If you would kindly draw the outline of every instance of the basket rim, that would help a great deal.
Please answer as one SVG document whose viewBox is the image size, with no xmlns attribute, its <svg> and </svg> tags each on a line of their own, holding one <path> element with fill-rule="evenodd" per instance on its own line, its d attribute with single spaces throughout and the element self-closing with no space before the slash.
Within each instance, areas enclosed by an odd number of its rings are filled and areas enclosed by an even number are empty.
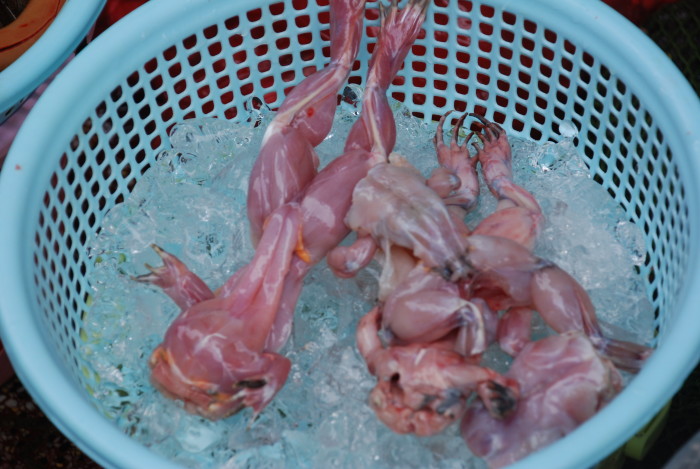
<svg viewBox="0 0 700 469">
<path fill-rule="evenodd" d="M 4 112 L 30 94 L 59 67 L 67 59 L 90 29 L 96 20 L 107 0 L 67 0 L 52 23 L 35 43 L 9 66 L 0 72 L 0 83 L 4 83 L 0 90 L 0 111 Z"/>
<path fill-rule="evenodd" d="M 44 154 L 45 143 L 55 139 L 66 141 L 67 132 L 83 119 L 84 113 L 72 112 L 60 117 L 62 126 L 45 126 L 47 115 L 79 105 L 75 100 L 79 97 L 92 104 L 99 94 L 93 80 L 102 80 L 99 90 L 111 89 L 105 66 L 122 67 L 109 61 L 128 52 L 132 57 L 129 63 L 141 64 L 153 54 L 141 45 L 152 39 L 156 46 L 175 38 L 182 39 L 176 32 L 197 26 L 191 15 L 192 8 L 200 8 L 202 17 L 212 18 L 222 11 L 231 12 L 230 0 L 152 0 L 106 31 L 69 63 L 38 101 L 15 140 L 0 176 L 0 200 L 13 200 L 0 208 L 0 276 L 3 280 L 0 298 L 0 335 L 19 377 L 37 403 L 57 427 L 97 462 L 107 467 L 129 467 L 136 460 L 146 467 L 178 467 L 121 432 L 88 403 L 83 390 L 76 387 L 42 336 L 37 317 L 31 313 L 34 303 L 27 293 L 33 283 L 25 254 L 30 241 L 26 235 L 34 226 L 19 206 L 37 207 L 41 196 L 32 192 L 33 182 L 47 179 L 52 170 L 45 158 L 61 156 Z M 514 464 L 513 469 L 562 467 L 560 456 L 564 451 L 576 467 L 590 466 L 619 447 L 675 394 L 700 357 L 700 319 L 691 314 L 700 300 L 700 289 L 687 284 L 677 297 L 679 307 L 677 324 L 665 339 L 669 346 L 663 346 L 651 356 L 648 363 L 618 398 L 568 436 Z M 675 115 L 659 115 L 658 119 L 671 119 L 679 124 L 672 127 L 667 137 L 673 143 L 678 140 L 686 154 L 700 154 L 700 130 L 696 127 L 700 114 L 700 100 L 675 65 L 648 37 L 611 8 L 599 1 L 530 0 L 527 5 L 494 0 L 493 4 L 517 11 L 538 11 L 551 22 L 566 17 L 571 23 L 598 33 L 584 42 L 588 48 L 601 47 L 605 57 L 615 57 L 641 77 L 641 98 L 665 102 Z M 700 231 L 700 189 L 686 184 L 691 232 Z M 688 262 L 688 278 L 700 279 L 700 247 L 692 247 Z M 700 161 L 681 161 L 680 172 L 689 179 L 700 181 Z M 239 0 L 235 6 L 241 11 L 261 7 L 261 1 Z M 154 18 L 167 23 L 173 30 L 153 31 Z M 607 42 L 601 31 L 611 31 L 617 42 Z M 675 344 L 695 345 L 679 349 Z M 659 381 L 669 384 L 660 390 Z M 613 55 L 623 50 L 628 54 Z M 656 367 L 664 371 L 654 374 Z"/>
</svg>

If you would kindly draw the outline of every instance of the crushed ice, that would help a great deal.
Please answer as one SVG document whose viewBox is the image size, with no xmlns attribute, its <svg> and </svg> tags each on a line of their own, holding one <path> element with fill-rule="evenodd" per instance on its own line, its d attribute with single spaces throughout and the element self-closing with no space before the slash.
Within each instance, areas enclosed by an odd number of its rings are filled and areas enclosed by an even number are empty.
<svg viewBox="0 0 700 469">
<path fill-rule="evenodd" d="M 378 421 L 365 400 L 374 383 L 353 343 L 357 320 L 370 309 L 376 290 L 375 272 L 370 268 L 353 280 L 337 280 L 322 262 L 308 276 L 297 308 L 293 335 L 283 351 L 294 363 L 287 384 L 267 409 L 252 423 L 250 410 L 216 423 L 186 413 L 178 403 L 164 398 L 150 386 L 147 359 L 178 312 L 177 307 L 158 290 L 134 282 L 130 277 L 144 272 L 143 263 L 160 263 L 150 247 L 154 242 L 179 257 L 214 289 L 252 257 L 245 208 L 247 181 L 271 112 L 252 105 L 246 122 L 237 123 L 213 119 L 190 120 L 173 127 L 171 149 L 161 153 L 152 168 L 139 181 L 128 200 L 110 211 L 90 249 L 95 264 L 91 277 L 93 305 L 83 321 L 84 368 L 95 404 L 127 433 L 164 456 L 189 467 L 260 468 L 297 467 L 401 467 L 482 468 L 484 463 L 470 455 L 455 425 L 439 436 L 424 438 L 395 434 Z M 646 344 L 651 340 L 653 311 L 634 267 L 645 261 L 644 237 L 600 186 L 593 181 L 569 139 L 541 145 L 513 137 L 515 181 L 530 190 L 541 204 L 548 219 L 535 252 L 570 271 L 591 294 L 602 322 L 610 328 L 627 330 L 627 337 Z M 432 141 L 435 126 L 411 117 L 406 107 L 393 102 L 398 128 L 397 150 L 427 175 L 435 163 Z M 331 135 L 317 148 L 322 164 L 335 157 L 358 113 L 351 103 L 340 106 Z M 471 218 L 473 223 L 494 209 L 494 199 L 484 188 L 478 210 Z M 490 365 L 504 368 L 503 354 L 492 353 Z M 348 101 L 355 101 L 362 91 L 349 86 L 345 94 Z M 569 128 L 562 128 L 561 135 L 573 137 Z"/>
</svg>

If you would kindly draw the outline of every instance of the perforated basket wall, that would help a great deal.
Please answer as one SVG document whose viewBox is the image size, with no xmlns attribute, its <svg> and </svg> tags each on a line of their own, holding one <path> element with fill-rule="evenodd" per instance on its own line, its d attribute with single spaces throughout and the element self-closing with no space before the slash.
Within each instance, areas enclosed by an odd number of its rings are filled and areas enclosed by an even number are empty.
<svg viewBox="0 0 700 469">
<path fill-rule="evenodd" d="M 103 466 L 150 467 L 167 463 L 119 431 L 90 405 L 86 390 L 94 378 L 84 375 L 80 349 L 81 317 L 87 306 L 91 266 L 85 249 L 109 209 L 126 198 L 131 188 L 166 144 L 171 125 L 190 117 L 210 115 L 235 120 L 251 97 L 263 98 L 273 109 L 281 103 L 285 92 L 328 60 L 328 1 L 298 0 L 278 2 L 245 0 L 154 0 L 98 38 L 66 68 L 42 98 L 19 134 L 3 172 L 0 196 L 11 203 L 0 210 L 0 252 L 1 264 L 0 329 L 17 371 L 32 395 L 60 429 Z M 698 360 L 700 339 L 698 271 L 698 167 L 700 106 L 694 93 L 665 56 L 644 35 L 605 6 L 595 1 L 535 0 L 512 2 L 496 0 L 452 1 L 436 0 L 429 10 L 425 27 L 390 92 L 423 119 L 432 119 L 450 109 L 479 111 L 504 126 L 509 132 L 539 141 L 558 140 L 560 123 L 572 121 L 578 130 L 576 145 L 590 165 L 592 175 L 645 231 L 648 255 L 640 274 L 648 281 L 648 296 L 655 306 L 658 349 L 635 380 L 610 406 L 567 438 L 523 460 L 518 467 L 587 467 L 614 450 L 635 432 L 671 397 Z M 349 81 L 362 84 L 378 23 L 376 3 L 367 3 L 366 37 Z"/>
</svg>

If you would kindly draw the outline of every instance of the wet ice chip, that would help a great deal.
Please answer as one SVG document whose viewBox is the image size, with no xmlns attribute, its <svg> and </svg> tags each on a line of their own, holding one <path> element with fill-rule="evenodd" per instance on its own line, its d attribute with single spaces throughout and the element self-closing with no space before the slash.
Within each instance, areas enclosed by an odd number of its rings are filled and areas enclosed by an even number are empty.
<svg viewBox="0 0 700 469">
<path fill-rule="evenodd" d="M 362 87 L 356 84 L 347 84 L 341 94 L 341 108 L 350 112 L 356 115 L 359 114 L 359 110 L 361 106 L 361 101 L 364 91 Z"/>
<path fill-rule="evenodd" d="M 198 453 L 203 451 L 218 442 L 221 437 L 222 432 L 220 426 L 216 423 L 207 421 L 203 419 L 197 419 L 198 421 L 192 422 L 188 422 L 176 435 L 177 440 L 185 451 L 192 453 Z"/>
<path fill-rule="evenodd" d="M 569 120 L 564 120 L 559 125 L 559 133 L 562 137 L 567 138 L 575 138 L 578 134 L 578 130 L 574 123 Z"/>
<path fill-rule="evenodd" d="M 252 128 L 262 127 L 266 127 L 268 123 L 272 120 L 274 114 L 267 103 L 257 97 L 252 97 L 245 101 L 243 107 L 247 114 L 245 118 L 245 121 L 250 124 Z M 250 139 L 240 135 L 237 135 L 234 141 L 239 144 L 249 143 Z"/>
<path fill-rule="evenodd" d="M 620 220 L 615 227 L 615 234 L 617 239 L 628 251 L 633 264 L 637 266 L 643 265 L 646 257 L 646 249 L 645 242 L 642 230 L 636 224 L 624 220 Z"/>
<path fill-rule="evenodd" d="M 537 163 L 539 167 L 542 171 L 550 171 L 553 167 L 558 161 L 555 154 L 551 151 L 543 151 L 539 156 Z"/>
</svg>

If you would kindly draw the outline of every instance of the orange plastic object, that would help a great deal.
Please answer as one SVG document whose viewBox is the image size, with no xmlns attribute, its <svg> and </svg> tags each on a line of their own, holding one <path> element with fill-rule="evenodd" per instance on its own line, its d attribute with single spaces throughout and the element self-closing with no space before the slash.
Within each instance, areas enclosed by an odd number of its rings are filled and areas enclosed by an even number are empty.
<svg viewBox="0 0 700 469">
<path fill-rule="evenodd" d="M 4 69 L 12 63 L 34 43 L 49 26 L 58 13 L 66 0 L 30 0 L 24 9 L 15 21 L 0 29 L 0 70 Z"/>
</svg>

